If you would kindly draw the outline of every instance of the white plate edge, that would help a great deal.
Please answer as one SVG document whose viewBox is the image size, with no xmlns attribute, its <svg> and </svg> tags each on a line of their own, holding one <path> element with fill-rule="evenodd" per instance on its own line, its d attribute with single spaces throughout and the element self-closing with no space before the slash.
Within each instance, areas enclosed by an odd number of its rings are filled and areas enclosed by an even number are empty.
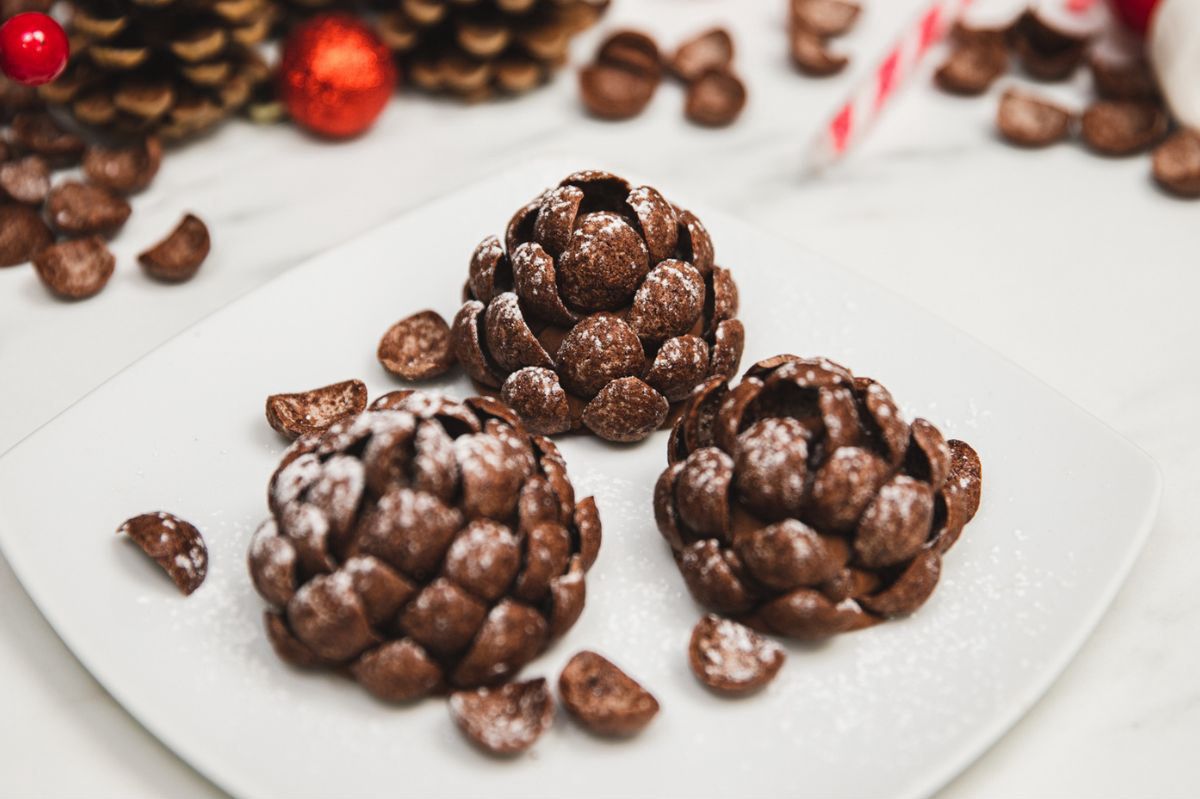
<svg viewBox="0 0 1200 799">
<path fill-rule="evenodd" d="M 836 270 L 849 280 L 896 298 L 907 307 L 932 318 L 1040 386 L 1122 446 L 1149 469 L 1150 493 L 1142 520 L 1123 548 L 1120 562 L 1074 635 L 1064 640 L 1030 683 L 1031 687 L 1009 711 L 997 714 L 996 719 L 964 742 L 953 757 L 932 776 L 895 795 L 899 799 L 917 799 L 935 794 L 990 748 L 1032 708 L 1058 679 L 1099 624 L 1136 562 L 1157 519 L 1163 488 L 1163 475 L 1157 462 L 1140 446 L 1051 385 L 994 348 L 945 320 L 926 306 L 782 234 L 763 231 L 763 235 L 786 241 L 800 254 L 809 254 L 821 266 Z M 0 461 L 35 441 L 40 433 L 103 387 L 175 341 L 281 281 L 298 278 L 333 251 L 382 235 L 412 215 L 435 205 L 452 201 L 458 194 L 510 174 L 525 174 L 569 162 L 564 156 L 534 158 L 500 168 L 477 179 L 453 187 L 371 229 L 331 245 L 193 322 L 105 379 L 0 454 Z M 270 791 L 246 774 L 240 779 L 222 779 L 230 775 L 225 764 L 199 764 L 206 759 L 180 744 L 176 737 L 146 719 L 154 714 L 111 684 L 60 632 L 61 615 L 47 609 L 45 598 L 27 584 L 20 537 L 12 532 L 0 516 L 0 548 L 23 589 L 72 655 L 138 725 L 148 732 L 174 756 L 211 784 L 234 796 L 271 796 Z M 753 229 L 758 227 L 731 210 L 716 208 L 718 213 Z"/>
</svg>

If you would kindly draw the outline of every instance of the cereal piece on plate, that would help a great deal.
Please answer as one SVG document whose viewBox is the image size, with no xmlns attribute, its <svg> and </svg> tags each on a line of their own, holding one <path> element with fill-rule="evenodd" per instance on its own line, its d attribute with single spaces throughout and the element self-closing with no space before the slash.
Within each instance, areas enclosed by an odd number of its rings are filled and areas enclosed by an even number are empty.
<svg viewBox="0 0 1200 799">
<path fill-rule="evenodd" d="M 734 696 L 748 695 L 762 688 L 776 676 L 786 659 L 785 651 L 775 642 L 734 621 L 709 613 L 696 624 L 690 640 L 689 663 L 692 671 L 701 682 L 717 693 Z"/>
<path fill-rule="evenodd" d="M 593 652 L 582 651 L 573 656 L 561 673 L 559 681 L 559 696 L 564 706 L 579 723 L 592 732 L 607 736 L 630 736 L 644 729 L 659 712 L 659 703 L 646 689 L 607 659 Z"/>
<path fill-rule="evenodd" d="M 206 576 L 208 559 L 206 545 L 199 531 L 190 523 L 167 512 L 155 512 L 136 516 L 123 523 L 117 531 L 118 535 L 127 535 L 168 574 L 182 593 L 189 595 L 199 587 Z"/>
<path fill-rule="evenodd" d="M 469 739 L 487 752 L 498 755 L 514 755 L 528 750 L 553 723 L 554 703 L 545 678 L 539 678 L 523 682 L 506 684 L 496 688 L 482 688 L 472 691 L 459 691 L 451 695 L 449 702 L 452 719 Z"/>
</svg>

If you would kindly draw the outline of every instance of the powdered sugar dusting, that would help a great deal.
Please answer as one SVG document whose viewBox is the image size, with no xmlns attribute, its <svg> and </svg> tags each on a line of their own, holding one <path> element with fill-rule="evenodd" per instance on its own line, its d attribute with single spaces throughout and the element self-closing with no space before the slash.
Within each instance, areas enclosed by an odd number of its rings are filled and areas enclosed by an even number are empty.
<svg viewBox="0 0 1200 799">
<path fill-rule="evenodd" d="M 481 481 L 499 472 L 514 467 L 510 451 L 501 440 L 485 433 L 461 436 L 453 441 L 453 447 L 465 481 Z"/>
<path fill-rule="evenodd" d="M 733 472 L 734 464 L 729 455 L 714 447 L 708 447 L 693 452 L 685 463 L 685 467 L 679 478 L 681 483 L 686 482 L 695 495 L 706 497 L 724 497 L 728 491 Z"/>
<path fill-rule="evenodd" d="M 296 560 L 295 548 L 283 538 L 279 536 L 276 521 L 272 518 L 268 518 L 256 530 L 251 539 L 250 554 L 252 562 L 261 563 L 265 569 L 280 572 L 286 572 L 292 568 Z"/>
<path fill-rule="evenodd" d="M 189 578 L 193 578 L 200 574 L 206 567 L 207 558 L 204 550 L 200 547 L 194 544 L 188 547 L 186 553 L 177 554 L 173 560 L 176 567 L 185 573 Z"/>
<path fill-rule="evenodd" d="M 875 503 L 880 506 L 880 512 L 885 514 L 887 518 L 902 520 L 907 520 L 915 513 L 917 504 L 924 498 L 918 487 L 924 484 L 908 476 L 899 475 L 880 488 Z"/>
<path fill-rule="evenodd" d="M 707 541 L 701 541 L 694 543 L 686 548 L 681 555 L 681 565 L 686 571 L 690 571 L 706 578 L 716 571 L 728 571 L 728 565 L 723 558 L 721 549 Z"/>
<path fill-rule="evenodd" d="M 505 525 L 489 520 L 476 520 L 470 524 L 466 530 L 456 538 L 447 554 L 447 562 L 454 564 L 463 571 L 459 578 L 473 583 L 484 580 L 490 575 L 501 555 L 507 551 L 515 552 L 519 545 L 517 539 Z"/>
<path fill-rule="evenodd" d="M 783 649 L 779 644 L 756 633 L 744 625 L 722 618 L 712 627 L 714 635 L 711 644 L 702 648 L 704 669 L 710 676 L 723 678 L 738 683 L 750 682 L 759 678 L 764 668 L 783 655 Z"/>
<path fill-rule="evenodd" d="M 358 458 L 338 454 L 324 462 L 320 476 L 308 489 L 308 499 L 323 509 L 332 520 L 349 520 L 357 509 L 365 483 L 365 472 L 363 464 Z"/>
<path fill-rule="evenodd" d="M 329 528 L 329 520 L 316 506 L 306 503 L 288 505 L 283 514 L 281 521 L 288 536 L 303 543 L 309 549 L 321 552 L 326 551 Z"/>
<path fill-rule="evenodd" d="M 302 492 L 321 475 L 321 462 L 315 454 L 307 453 L 296 458 L 279 471 L 271 486 L 272 496 L 276 507 L 282 507 L 290 504 L 296 500 Z"/>
<path fill-rule="evenodd" d="M 788 417 L 771 417 L 757 421 L 738 437 L 738 468 L 745 476 L 743 483 L 753 487 L 757 494 L 788 509 L 798 510 L 803 500 L 807 470 L 809 432 L 798 420 Z"/>
<path fill-rule="evenodd" d="M 529 748 L 551 724 L 553 716 L 553 705 L 544 678 L 523 683 L 510 684 L 494 689 L 483 688 L 473 692 L 459 692 L 452 695 L 449 702 L 450 714 L 457 725 L 477 744 L 495 753 L 512 754 Z"/>
<path fill-rule="evenodd" d="M 418 426 L 415 439 L 414 469 L 417 474 L 430 476 L 443 474 L 449 469 L 449 479 L 454 480 L 457 476 L 457 465 L 454 442 L 441 425 L 426 420 Z"/>
<path fill-rule="evenodd" d="M 685 262 L 667 259 L 651 269 L 635 292 L 629 316 L 630 324 L 642 335 L 657 339 L 684 334 L 691 328 L 703 310 L 706 290 L 703 279 L 695 268 Z"/>
<path fill-rule="evenodd" d="M 628 196 L 626 202 L 639 218 L 645 218 L 650 216 L 658 210 L 660 200 L 655 195 L 657 194 L 651 187 L 640 186 L 633 189 Z"/>
</svg>

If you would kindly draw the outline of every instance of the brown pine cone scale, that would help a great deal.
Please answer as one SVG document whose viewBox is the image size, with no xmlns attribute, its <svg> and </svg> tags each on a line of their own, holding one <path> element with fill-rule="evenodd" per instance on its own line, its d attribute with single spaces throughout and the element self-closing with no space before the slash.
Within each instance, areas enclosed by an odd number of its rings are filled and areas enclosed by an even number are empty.
<svg viewBox="0 0 1200 799">
<path fill-rule="evenodd" d="M 915 612 L 932 594 L 941 573 L 942 559 L 979 507 L 982 475 L 979 457 L 966 442 L 945 439 L 934 425 L 923 419 L 906 422 L 886 388 L 831 361 L 785 355 L 757 362 L 732 389 L 719 377 L 696 389 L 672 430 L 668 465 L 654 491 L 655 519 L 695 600 L 762 631 L 804 639 L 823 638 Z"/>
<path fill-rule="evenodd" d="M 701 222 L 690 212 L 675 207 L 651 186 L 635 187 L 616 175 L 598 171 L 577 172 L 518 210 L 509 223 L 503 240 L 491 235 L 476 248 L 470 263 L 464 302 L 451 329 L 458 359 L 482 390 L 497 390 L 531 430 L 548 436 L 583 428 L 610 441 L 639 442 L 666 422 L 672 404 L 684 400 L 696 386 L 713 377 L 729 378 L 738 370 L 745 334 L 737 318 L 738 291 L 729 271 L 715 264 L 712 240 Z"/>
<path fill-rule="evenodd" d="M 585 575 L 598 553 L 602 527 L 592 498 L 576 500 L 562 457 L 550 440 L 528 433 L 512 411 L 496 400 L 477 397 L 459 403 L 434 394 L 399 390 L 379 398 L 361 415 L 336 423 L 324 433 L 300 437 L 288 450 L 269 484 L 270 517 L 255 533 L 248 557 L 254 586 L 271 607 L 265 616 L 268 638 L 279 657 L 297 667 L 344 669 L 373 694 L 388 701 L 408 701 L 446 689 L 498 684 L 507 680 L 575 624 L 585 603 Z"/>
<path fill-rule="evenodd" d="M 427 91 L 451 94 L 467 100 L 480 100 L 493 95 L 522 93 L 538 86 L 566 62 L 568 46 L 573 37 L 595 23 L 606 10 L 609 0 L 372 0 L 382 13 L 379 23 L 380 38 L 395 52 L 403 74 L 414 86 Z"/>
<path fill-rule="evenodd" d="M 83 125 L 106 132 L 139 136 L 152 132 L 166 139 L 184 138 L 210 128 L 245 106 L 256 86 L 267 79 L 268 69 L 255 49 L 269 34 L 277 10 L 272 0 L 242 0 L 236 3 L 219 0 L 75 0 L 69 26 L 72 54 L 64 74 L 39 90 L 45 101 L 64 106 Z"/>
</svg>

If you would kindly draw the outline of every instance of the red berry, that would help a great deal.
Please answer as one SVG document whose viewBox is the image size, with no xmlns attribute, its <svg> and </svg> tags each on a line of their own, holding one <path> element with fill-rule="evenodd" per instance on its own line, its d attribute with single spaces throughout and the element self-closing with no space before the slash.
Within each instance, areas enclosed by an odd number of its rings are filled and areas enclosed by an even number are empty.
<svg viewBox="0 0 1200 799">
<path fill-rule="evenodd" d="M 15 15 L 0 26 L 0 70 L 12 80 L 26 85 L 35 86 L 50 82 L 60 75 L 67 63 L 69 52 L 68 39 L 61 26 L 49 16 L 41 13 L 29 12 Z"/>
</svg>

